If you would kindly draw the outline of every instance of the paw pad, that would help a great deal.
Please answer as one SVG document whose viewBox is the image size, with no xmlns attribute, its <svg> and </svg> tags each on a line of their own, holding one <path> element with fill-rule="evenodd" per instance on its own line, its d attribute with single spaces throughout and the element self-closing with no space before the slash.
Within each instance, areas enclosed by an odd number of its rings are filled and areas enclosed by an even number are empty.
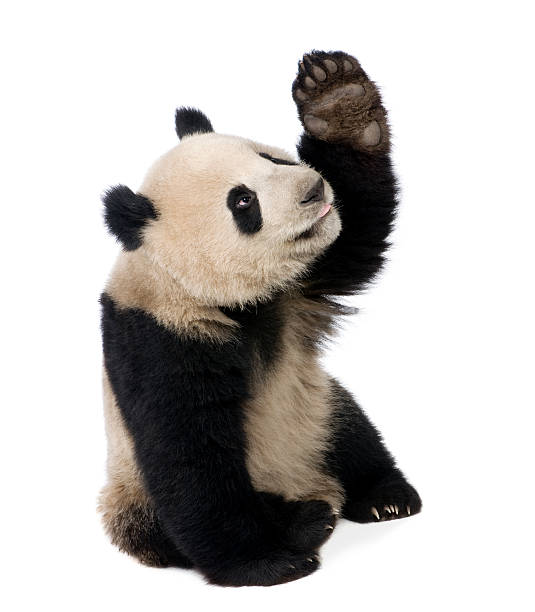
<svg viewBox="0 0 535 612">
<path fill-rule="evenodd" d="M 322 134 L 327 132 L 329 126 L 328 122 L 313 115 L 309 114 L 304 116 L 304 122 L 306 127 L 309 131 L 318 135 Z"/>
<path fill-rule="evenodd" d="M 313 66 L 312 68 L 314 76 L 318 81 L 324 81 L 327 77 L 327 73 L 323 69 L 318 66 Z"/>
<path fill-rule="evenodd" d="M 369 146 L 375 146 L 379 144 L 381 140 L 381 129 L 377 121 L 374 120 L 365 127 L 362 133 L 361 141 L 364 145 Z"/>
<path fill-rule="evenodd" d="M 343 62 L 343 67 L 345 72 L 349 72 L 353 70 L 353 65 L 348 59 L 344 59 Z"/>
<path fill-rule="evenodd" d="M 314 52 L 303 57 L 299 64 L 298 74 L 293 86 L 293 96 L 306 131 L 316 137 L 326 141 L 345 143 L 355 148 L 370 151 L 387 150 L 389 145 L 389 135 L 385 111 L 381 103 L 379 92 L 374 84 L 367 76 L 356 59 L 341 52 L 326 53 L 322 52 Z"/>
<path fill-rule="evenodd" d="M 338 67 L 335 61 L 330 59 L 325 59 L 323 62 L 326 67 L 331 74 L 337 73 Z"/>
</svg>

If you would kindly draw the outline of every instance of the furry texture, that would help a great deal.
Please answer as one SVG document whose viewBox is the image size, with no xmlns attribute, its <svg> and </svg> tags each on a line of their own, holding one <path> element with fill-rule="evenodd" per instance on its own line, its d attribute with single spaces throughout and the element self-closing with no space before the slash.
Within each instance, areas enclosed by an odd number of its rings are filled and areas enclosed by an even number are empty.
<svg viewBox="0 0 535 612">
<path fill-rule="evenodd" d="M 196 109 L 187 107 L 183 107 L 176 110 L 175 117 L 175 127 L 177 135 L 181 139 L 185 136 L 203 133 L 209 133 L 214 131 L 211 123 L 204 113 Z"/>
<path fill-rule="evenodd" d="M 231 189 L 227 197 L 227 206 L 231 211 L 235 220 L 236 224 L 240 231 L 246 234 L 253 234 L 260 231 L 262 227 L 262 216 L 259 202 L 256 193 L 243 185 Z"/>
<path fill-rule="evenodd" d="M 305 55 L 292 90 L 305 131 L 298 146 L 300 163 L 279 149 L 239 138 L 211 133 L 211 124 L 202 113 L 188 109 L 177 113 L 177 133 L 189 136 L 154 164 L 139 191 L 153 204 L 156 217 L 146 224 L 134 249 L 120 254 L 101 300 L 105 372 L 105 402 L 109 445 L 108 482 L 101 497 L 101 510 L 112 541 L 144 563 L 198 568 L 210 582 L 225 585 L 270 585 L 300 578 L 318 569 L 318 549 L 334 529 L 336 514 L 361 522 L 388 520 L 416 513 L 422 507 L 417 493 L 404 477 L 372 424 L 347 391 L 323 371 L 318 360 L 322 342 L 334 330 L 337 316 L 350 311 L 335 300 L 365 287 L 381 267 L 396 206 L 396 187 L 388 152 L 388 128 L 378 92 L 354 58 L 340 52 Z M 252 211 L 255 223 L 249 223 L 241 213 Z"/>
<path fill-rule="evenodd" d="M 158 221 L 147 225 L 140 250 L 145 254 L 148 262 L 172 278 L 195 301 L 204 306 L 235 306 L 267 299 L 280 290 L 292 286 L 304 274 L 315 257 L 336 238 L 340 230 L 340 221 L 337 211 L 333 210 L 316 225 L 322 202 L 304 208 L 300 203 L 319 177 L 319 173 L 303 163 L 294 166 L 275 164 L 261 157 L 258 152 L 264 152 L 281 159 L 289 157 L 284 151 L 237 137 L 209 133 L 188 137 L 161 157 L 148 172 L 139 190 L 152 201 L 159 215 Z M 241 185 L 256 194 L 261 211 L 262 228 L 253 235 L 239 231 L 235 216 L 228 206 L 229 192 Z M 294 239 L 313 225 L 317 228 L 311 240 Z M 325 199 L 332 202 L 333 190 L 326 184 Z"/>
<path fill-rule="evenodd" d="M 299 65 L 298 75 L 293 86 L 293 95 L 297 105 L 300 118 L 309 133 L 327 142 L 347 144 L 351 147 L 373 153 L 389 151 L 389 132 L 385 110 L 381 103 L 380 95 L 375 85 L 368 77 L 356 59 L 340 52 L 325 53 L 318 50 L 304 56 Z"/>
<path fill-rule="evenodd" d="M 333 524 L 332 511 L 328 503 L 303 501 L 286 507 L 282 497 L 260 495 L 254 489 L 246 466 L 243 403 L 250 395 L 248 376 L 252 366 L 253 348 L 258 335 L 245 329 L 234 342 L 210 346 L 206 342 L 182 339 L 159 325 L 148 314 L 132 309 L 118 310 L 109 296 L 103 295 L 103 336 L 105 349 L 105 365 L 128 429 L 132 433 L 136 454 L 148 492 L 177 549 L 211 580 L 221 584 L 271 584 L 300 577 L 316 568 L 315 550 L 330 533 L 325 527 Z M 310 530 L 310 513 L 322 524 Z M 312 533 L 321 533 L 322 539 L 312 538 Z"/>
<path fill-rule="evenodd" d="M 182 567 L 191 567 L 191 563 L 178 551 L 172 541 L 165 535 L 161 522 L 157 517 L 155 508 L 145 490 L 143 479 L 136 460 L 132 436 L 125 426 L 105 369 L 103 379 L 104 404 L 109 453 L 107 462 L 108 482 L 101 492 L 99 506 L 105 528 L 112 542 L 121 550 L 136 557 L 142 564 L 158 567 L 165 567 L 171 565 Z"/>
<path fill-rule="evenodd" d="M 342 511 L 342 516 L 347 519 L 365 523 L 377 520 L 391 520 L 419 512 L 421 508 L 421 501 L 416 491 L 405 479 L 401 472 L 395 465 L 395 461 L 384 445 L 379 433 L 348 391 L 337 380 L 331 379 L 330 401 L 333 409 L 331 421 L 333 445 L 326 455 L 327 464 L 331 473 L 336 475 L 345 492 L 345 501 Z"/>
<path fill-rule="evenodd" d="M 151 201 L 143 195 L 134 193 L 131 189 L 123 185 L 118 185 L 108 190 L 103 197 L 103 201 L 105 208 L 105 222 L 109 230 L 121 243 L 125 250 L 136 250 L 142 243 L 142 230 L 151 219 L 157 219 L 157 214 Z"/>
</svg>

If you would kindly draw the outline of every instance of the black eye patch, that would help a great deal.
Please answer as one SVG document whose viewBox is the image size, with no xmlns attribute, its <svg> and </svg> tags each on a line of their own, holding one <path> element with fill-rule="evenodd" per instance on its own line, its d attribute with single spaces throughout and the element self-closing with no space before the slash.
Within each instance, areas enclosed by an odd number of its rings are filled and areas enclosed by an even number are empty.
<svg viewBox="0 0 535 612">
<path fill-rule="evenodd" d="M 245 234 L 253 234 L 259 231 L 262 227 L 262 217 L 258 198 L 255 192 L 249 189 L 244 184 L 231 189 L 228 194 L 227 199 L 227 206 L 231 211 L 239 231 Z"/>
<path fill-rule="evenodd" d="M 266 153 L 260 152 L 259 155 L 275 164 L 282 165 L 298 166 L 298 163 L 291 161 L 283 159 L 277 158 L 275 158 Z"/>
</svg>

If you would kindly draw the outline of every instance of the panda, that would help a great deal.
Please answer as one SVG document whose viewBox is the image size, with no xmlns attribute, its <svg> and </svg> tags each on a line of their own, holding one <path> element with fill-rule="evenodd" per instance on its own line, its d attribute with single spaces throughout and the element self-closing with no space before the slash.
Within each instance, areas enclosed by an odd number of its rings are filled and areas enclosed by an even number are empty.
<svg viewBox="0 0 535 612">
<path fill-rule="evenodd" d="M 159 158 L 149 170 L 138 192 L 121 185 L 109 189 L 103 198 L 105 223 L 123 247 L 101 296 L 104 364 L 103 383 L 108 448 L 107 483 L 101 493 L 99 507 L 107 534 L 115 545 L 148 566 L 196 568 L 209 583 L 226 586 L 273 585 L 305 577 L 319 568 L 319 549 L 332 533 L 340 517 L 360 523 L 386 521 L 414 515 L 421 510 L 421 498 L 402 473 L 374 426 L 346 389 L 319 364 L 322 345 L 335 328 L 338 318 L 351 312 L 339 299 L 366 288 L 381 267 L 397 204 L 396 180 L 390 159 L 389 128 L 379 92 L 355 58 L 345 53 L 312 51 L 301 59 L 292 92 L 304 131 L 297 146 L 298 160 L 279 148 L 215 132 L 208 118 L 197 109 L 181 108 L 175 113 L 179 144 Z"/>
</svg>

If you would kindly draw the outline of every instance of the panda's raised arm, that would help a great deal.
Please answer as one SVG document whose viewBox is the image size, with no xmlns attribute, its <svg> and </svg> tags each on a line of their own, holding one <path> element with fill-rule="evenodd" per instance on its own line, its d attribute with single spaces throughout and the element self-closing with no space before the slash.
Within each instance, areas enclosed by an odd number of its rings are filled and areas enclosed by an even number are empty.
<svg viewBox="0 0 535 612">
<path fill-rule="evenodd" d="M 310 573 L 319 564 L 313 553 L 330 532 L 324 528 L 332 512 L 325 502 L 286 502 L 277 496 L 260 493 L 253 489 L 247 469 L 243 421 L 243 404 L 248 396 L 248 377 L 251 371 L 251 355 L 247 346 L 239 340 L 219 343 L 180 337 L 141 310 L 119 308 L 110 296 L 105 294 L 101 297 L 103 342 L 105 367 L 124 422 L 134 442 L 135 456 L 147 490 L 163 529 L 179 552 L 206 575 L 208 579 L 219 584 L 270 584 Z M 309 508 L 315 519 L 326 517 L 314 535 L 307 520 Z"/>
<path fill-rule="evenodd" d="M 338 238 L 314 264 L 305 290 L 312 294 L 345 295 L 358 290 L 371 280 L 381 266 L 396 208 L 396 183 L 389 155 L 389 136 L 385 113 L 378 91 L 362 69 L 356 59 L 342 52 L 314 52 L 303 58 L 293 88 L 293 94 L 305 131 L 298 146 L 298 152 L 301 159 L 322 174 L 334 190 L 336 203 L 342 222 L 342 230 Z"/>
</svg>

